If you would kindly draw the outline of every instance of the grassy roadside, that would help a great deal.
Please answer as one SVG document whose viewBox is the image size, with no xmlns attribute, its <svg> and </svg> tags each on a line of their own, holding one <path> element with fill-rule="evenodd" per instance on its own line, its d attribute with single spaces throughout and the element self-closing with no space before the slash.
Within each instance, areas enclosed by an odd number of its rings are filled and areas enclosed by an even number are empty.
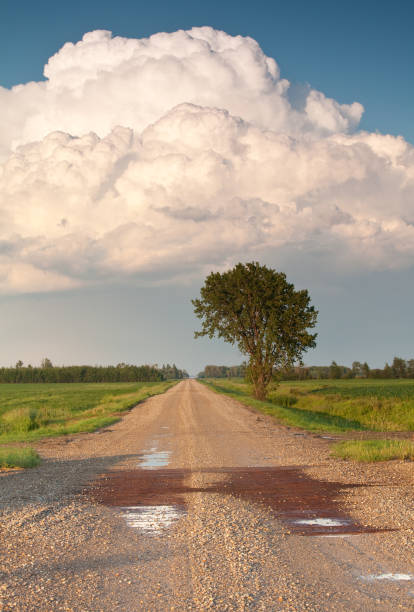
<svg viewBox="0 0 414 612">
<path fill-rule="evenodd" d="M 395 459 L 408 460 L 414 460 L 414 446 L 413 442 L 406 440 L 390 440 L 385 439 L 381 440 L 352 440 L 339 442 L 333 445 L 333 455 L 340 458 L 346 459 L 350 459 L 361 462 L 374 462 L 391 460 Z"/>
<path fill-rule="evenodd" d="M 306 381 L 282 382 L 276 389 L 269 392 L 268 401 L 262 402 L 253 398 L 250 385 L 241 380 L 208 379 L 204 382 L 215 391 L 226 394 L 247 405 L 251 406 L 264 413 L 272 415 L 285 424 L 313 431 L 342 432 L 354 430 L 391 431 L 414 431 L 414 381 L 408 380 L 372 381 L 368 380 L 322 381 Z"/>
<path fill-rule="evenodd" d="M 311 410 L 298 407 L 294 397 L 290 398 L 283 395 L 280 398 L 274 397 L 270 394 L 268 401 L 261 401 L 256 399 L 250 395 L 250 386 L 241 382 L 233 382 L 213 380 L 205 380 L 201 379 L 200 381 L 216 392 L 224 394 L 234 399 L 247 406 L 252 407 L 260 412 L 274 417 L 283 424 L 308 430 L 318 432 L 322 431 L 331 433 L 367 429 L 357 420 L 351 420 L 338 415 L 333 415 L 323 411 Z"/>
<path fill-rule="evenodd" d="M 12 448 L 0 448 L 0 469 L 5 468 L 12 468 L 16 467 L 25 468 L 31 468 L 37 466 L 42 461 L 37 453 L 37 452 L 30 448 Z"/>
<path fill-rule="evenodd" d="M 0 443 L 33 441 L 45 437 L 93 431 L 114 423 L 120 419 L 123 413 L 149 397 L 164 392 L 175 384 L 176 381 L 137 383 L 22 384 L 0 385 Z"/>
<path fill-rule="evenodd" d="M 220 379 L 199 380 L 216 392 L 224 394 L 260 412 L 271 416 L 286 425 L 316 432 L 342 433 L 352 431 L 414 431 L 414 381 L 371 381 L 367 380 L 283 382 L 274 390 L 269 393 L 268 400 L 264 402 L 255 399 L 252 395 L 251 387 L 241 379 L 224 380 Z M 360 461 L 381 461 L 393 459 L 414 459 L 414 444 L 407 440 L 350 440 L 341 442 L 333 446 L 333 456 Z"/>
</svg>

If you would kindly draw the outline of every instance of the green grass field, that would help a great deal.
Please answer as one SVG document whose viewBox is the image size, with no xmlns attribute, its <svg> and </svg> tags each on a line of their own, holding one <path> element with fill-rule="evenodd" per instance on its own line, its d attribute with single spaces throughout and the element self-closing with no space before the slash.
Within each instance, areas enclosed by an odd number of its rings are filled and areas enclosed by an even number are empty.
<svg viewBox="0 0 414 612">
<path fill-rule="evenodd" d="M 270 391 L 267 402 L 260 402 L 252 397 L 250 386 L 240 379 L 215 379 L 205 381 L 214 390 L 227 394 L 243 403 L 275 417 L 283 423 L 312 431 L 343 432 L 352 430 L 397 431 L 414 431 L 414 380 L 373 380 L 367 379 L 303 381 L 281 382 L 278 387 Z"/>
<path fill-rule="evenodd" d="M 116 422 L 122 413 L 150 396 L 164 392 L 176 382 L 170 381 L 165 382 L 137 383 L 95 383 L 47 384 L 0 384 L 0 444 L 16 441 L 31 441 L 44 437 L 93 431 Z"/>
</svg>

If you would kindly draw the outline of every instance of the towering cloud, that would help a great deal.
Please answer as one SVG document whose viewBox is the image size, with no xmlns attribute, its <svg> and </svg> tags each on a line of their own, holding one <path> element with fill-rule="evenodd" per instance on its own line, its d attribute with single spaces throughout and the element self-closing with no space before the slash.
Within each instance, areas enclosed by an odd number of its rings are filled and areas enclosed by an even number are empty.
<svg viewBox="0 0 414 612">
<path fill-rule="evenodd" d="M 261 254 L 280 259 L 286 251 L 299 250 L 306 256 L 323 253 L 334 265 L 351 266 L 360 258 L 366 267 L 409 266 L 414 253 L 414 152 L 404 139 L 356 131 L 363 110 L 360 104 L 343 105 L 311 89 L 301 107 L 289 102 L 289 82 L 280 78 L 277 64 L 251 38 L 233 37 L 209 28 L 196 28 L 190 31 L 156 35 L 144 40 L 112 38 L 108 31 L 88 32 L 78 44 L 67 43 L 45 66 L 46 82 L 24 84 L 10 90 L 0 89 L 0 149 L 3 161 L 0 167 L 0 274 L 2 291 L 22 291 L 58 289 L 132 276 L 147 281 L 190 276 L 249 257 L 259 258 Z"/>
</svg>

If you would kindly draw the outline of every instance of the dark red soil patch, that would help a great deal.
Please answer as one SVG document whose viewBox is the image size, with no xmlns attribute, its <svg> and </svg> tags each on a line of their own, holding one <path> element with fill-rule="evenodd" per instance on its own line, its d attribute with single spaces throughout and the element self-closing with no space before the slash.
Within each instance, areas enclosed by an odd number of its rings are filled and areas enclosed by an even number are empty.
<svg viewBox="0 0 414 612">
<path fill-rule="evenodd" d="M 278 518 L 289 524 L 290 531 L 305 535 L 350 534 L 375 532 L 379 529 L 360 524 L 350 519 L 340 506 L 340 497 L 343 490 L 361 487 L 366 485 L 338 483 L 312 479 L 298 467 L 255 467 L 253 468 L 211 468 L 195 470 L 199 473 L 211 474 L 212 482 L 200 488 L 189 486 L 191 471 L 179 469 L 163 469 L 116 471 L 106 474 L 88 490 L 88 494 L 96 501 L 109 506 L 172 505 L 185 509 L 188 495 L 196 492 L 226 494 L 264 505 L 272 510 Z M 316 519 L 325 519 L 341 523 L 337 525 L 313 525 L 301 524 L 296 521 L 312 521 Z M 226 475 L 225 479 L 214 481 L 214 475 Z"/>
<path fill-rule="evenodd" d="M 147 470 L 140 469 L 132 470 L 113 471 L 103 475 L 100 480 L 96 481 L 88 492 L 95 501 L 110 506 L 170 505 L 185 506 L 184 494 L 193 492 L 196 490 L 185 486 L 184 481 L 190 472 L 179 469 L 166 469 L 162 468 Z"/>
</svg>

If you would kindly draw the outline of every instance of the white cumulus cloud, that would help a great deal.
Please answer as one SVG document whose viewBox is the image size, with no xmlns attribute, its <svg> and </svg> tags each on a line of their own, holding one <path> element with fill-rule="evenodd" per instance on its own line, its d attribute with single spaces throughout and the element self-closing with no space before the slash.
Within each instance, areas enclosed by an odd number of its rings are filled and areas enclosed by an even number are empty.
<svg viewBox="0 0 414 612">
<path fill-rule="evenodd" d="M 93 131 L 103 138 L 116 125 L 128 126 L 139 132 L 180 103 L 190 103 L 202 106 L 222 108 L 256 125 L 289 133 L 345 131 L 357 124 L 363 111 L 361 104 L 342 105 L 318 92 L 310 90 L 304 110 L 300 113 L 292 108 L 287 97 L 289 81 L 280 78 L 278 66 L 274 60 L 265 56 L 256 41 L 248 37 L 232 36 L 208 27 L 170 33 L 160 33 L 145 39 L 112 38 L 109 31 L 88 32 L 77 44 L 67 43 L 48 62 L 43 71 L 47 81 L 16 86 L 10 90 L 0 88 L 0 114 L 4 119 L 4 128 L 1 132 L 0 141 L 3 154 L 16 145 L 42 138 L 52 131 L 59 130 L 78 135 Z"/>
<path fill-rule="evenodd" d="M 3 292 L 61 289 L 131 277 L 147 282 L 191 277 L 245 258 L 273 257 L 275 264 L 291 249 L 303 252 L 304 258 L 321 253 L 334 265 L 375 268 L 409 266 L 414 255 L 414 149 L 402 138 L 356 131 L 363 110 L 360 104 L 343 105 L 310 88 L 302 110 L 293 109 L 288 96 L 289 82 L 281 78 L 275 60 L 266 57 L 254 40 L 205 28 L 195 28 L 187 32 L 162 33 L 143 40 L 114 37 L 107 31 L 88 32 L 78 44 L 67 43 L 45 66 L 45 82 L 24 84 L 8 90 L 0 88 L 0 116 L 3 124 L 0 137 L 0 287 Z"/>
</svg>

